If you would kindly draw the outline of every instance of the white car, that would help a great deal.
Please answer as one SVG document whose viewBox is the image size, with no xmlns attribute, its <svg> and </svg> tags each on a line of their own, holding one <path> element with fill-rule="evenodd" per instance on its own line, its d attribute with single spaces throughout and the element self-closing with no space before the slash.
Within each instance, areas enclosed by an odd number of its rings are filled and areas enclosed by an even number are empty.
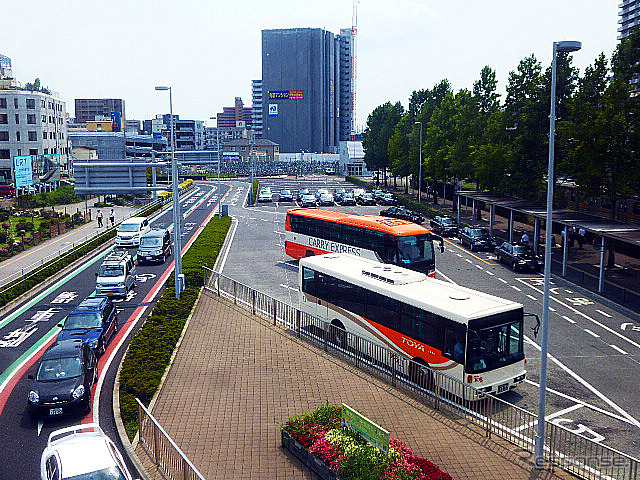
<svg viewBox="0 0 640 480">
<path fill-rule="evenodd" d="M 114 443 L 106 436 L 98 424 L 88 423 L 59 429 L 51 433 L 41 459 L 41 480 L 62 480 L 66 479 L 83 480 L 95 479 L 104 480 L 132 480 L 132 476 L 128 471 L 121 455 Z"/>
<path fill-rule="evenodd" d="M 258 196 L 258 202 L 271 202 L 272 200 L 272 193 L 270 189 L 271 188 L 264 188 L 259 191 Z"/>
<path fill-rule="evenodd" d="M 117 231 L 115 242 L 117 246 L 126 247 L 139 247 L 141 237 L 151 230 L 147 217 L 132 217 L 122 222 Z"/>
</svg>

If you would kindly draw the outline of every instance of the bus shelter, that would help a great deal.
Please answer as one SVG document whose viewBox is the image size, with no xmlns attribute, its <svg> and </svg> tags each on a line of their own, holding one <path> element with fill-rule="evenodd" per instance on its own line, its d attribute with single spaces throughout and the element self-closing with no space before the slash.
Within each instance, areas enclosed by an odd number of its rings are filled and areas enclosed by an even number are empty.
<svg viewBox="0 0 640 480">
<path fill-rule="evenodd" d="M 566 209 L 554 209 L 552 220 L 555 228 L 559 226 L 564 239 L 569 239 L 572 232 L 578 232 L 581 228 L 595 237 L 594 246 L 598 248 L 600 254 L 598 284 L 598 292 L 603 293 L 605 283 L 605 254 L 607 249 L 613 241 L 627 244 L 640 249 L 640 225 L 624 223 Z M 546 205 L 525 200 L 481 192 L 469 192 L 461 191 L 456 193 L 457 199 L 457 217 L 460 224 L 461 209 L 471 206 L 474 219 L 481 219 L 481 210 L 488 207 L 489 213 L 489 229 L 493 235 L 496 215 L 496 208 L 501 208 L 507 212 L 509 242 L 514 241 L 514 214 L 521 214 L 534 218 L 534 232 L 533 236 L 534 250 L 538 251 L 540 244 L 541 223 L 546 221 Z M 562 277 L 567 275 L 569 241 L 562 241 Z"/>
</svg>

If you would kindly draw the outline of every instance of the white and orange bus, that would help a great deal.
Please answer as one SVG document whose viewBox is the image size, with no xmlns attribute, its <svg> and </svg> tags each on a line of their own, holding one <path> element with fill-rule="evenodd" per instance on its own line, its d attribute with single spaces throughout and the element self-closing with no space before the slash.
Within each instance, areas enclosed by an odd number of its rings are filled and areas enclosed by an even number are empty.
<svg viewBox="0 0 640 480">
<path fill-rule="evenodd" d="M 290 256 L 296 259 L 333 252 L 344 253 L 381 262 L 394 264 L 435 276 L 435 265 L 434 240 L 438 240 L 443 250 L 442 239 L 423 226 L 408 221 L 375 215 L 359 215 L 313 208 L 289 209 L 286 220 L 285 252 Z"/>
<path fill-rule="evenodd" d="M 345 332 L 351 333 L 388 348 L 394 353 L 441 372 L 487 393 L 501 393 L 514 388 L 524 381 L 526 374 L 523 340 L 524 312 L 521 304 L 429 277 L 422 273 L 345 254 L 328 254 L 301 259 L 299 265 L 300 309 L 332 324 L 335 343 L 347 349 Z"/>
</svg>

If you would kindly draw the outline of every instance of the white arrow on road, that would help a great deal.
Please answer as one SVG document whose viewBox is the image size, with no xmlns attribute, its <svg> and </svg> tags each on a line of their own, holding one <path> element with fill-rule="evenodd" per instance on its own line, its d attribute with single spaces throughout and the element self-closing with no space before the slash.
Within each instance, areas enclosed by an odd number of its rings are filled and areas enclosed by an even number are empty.
<svg viewBox="0 0 640 480">
<path fill-rule="evenodd" d="M 626 331 L 627 327 L 632 326 L 631 330 L 636 331 L 640 331 L 640 326 L 636 326 L 632 323 L 622 323 L 620 327 L 622 329 L 620 330 Z"/>
</svg>

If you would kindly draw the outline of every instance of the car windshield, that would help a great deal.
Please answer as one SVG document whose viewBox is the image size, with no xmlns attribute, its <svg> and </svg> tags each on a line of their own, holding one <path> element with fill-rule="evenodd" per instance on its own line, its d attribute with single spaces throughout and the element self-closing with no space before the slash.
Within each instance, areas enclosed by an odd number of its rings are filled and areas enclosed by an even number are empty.
<svg viewBox="0 0 640 480">
<path fill-rule="evenodd" d="M 484 238 L 489 236 L 489 234 L 488 230 L 484 229 L 471 229 L 469 233 L 471 237 L 478 238 Z"/>
<path fill-rule="evenodd" d="M 119 229 L 120 232 L 138 232 L 140 228 L 140 224 L 129 223 L 131 224 L 122 224 Z"/>
<path fill-rule="evenodd" d="M 38 370 L 36 378 L 39 381 L 45 382 L 61 380 L 78 377 L 81 375 L 82 371 L 81 361 L 79 357 L 64 357 L 62 358 L 50 359 L 42 361 Z"/>
<path fill-rule="evenodd" d="M 478 373 L 508 365 L 523 358 L 523 324 L 522 319 L 514 322 L 484 329 L 476 331 L 469 329 L 468 336 L 468 343 L 466 373 Z"/>
<path fill-rule="evenodd" d="M 157 247 L 162 246 L 162 238 L 153 236 L 154 237 L 143 237 L 140 244 L 141 247 Z"/>
<path fill-rule="evenodd" d="M 526 246 L 520 245 L 514 245 L 513 249 L 513 253 L 516 254 L 524 254 L 528 252 L 528 248 Z"/>
<path fill-rule="evenodd" d="M 118 466 L 113 466 L 113 467 L 82 474 L 66 478 L 66 480 L 126 480 L 126 478 Z"/>
<path fill-rule="evenodd" d="M 291 192 L 288 190 L 281 190 L 280 194 L 283 195 L 290 195 Z"/>
<path fill-rule="evenodd" d="M 124 271 L 122 266 L 118 265 L 101 265 L 99 273 L 99 277 L 118 277 L 124 275 Z"/>
<path fill-rule="evenodd" d="M 428 234 L 421 235 L 417 235 L 398 237 L 398 261 L 393 263 L 402 264 L 413 264 L 427 261 L 432 263 L 434 258 L 433 242 Z"/>
<path fill-rule="evenodd" d="M 64 324 L 64 330 L 77 329 L 97 328 L 101 327 L 101 315 L 96 313 L 71 313 L 67 318 Z"/>
<path fill-rule="evenodd" d="M 445 225 L 452 225 L 454 224 L 454 220 L 451 218 L 442 218 L 441 221 L 442 224 Z"/>
</svg>

